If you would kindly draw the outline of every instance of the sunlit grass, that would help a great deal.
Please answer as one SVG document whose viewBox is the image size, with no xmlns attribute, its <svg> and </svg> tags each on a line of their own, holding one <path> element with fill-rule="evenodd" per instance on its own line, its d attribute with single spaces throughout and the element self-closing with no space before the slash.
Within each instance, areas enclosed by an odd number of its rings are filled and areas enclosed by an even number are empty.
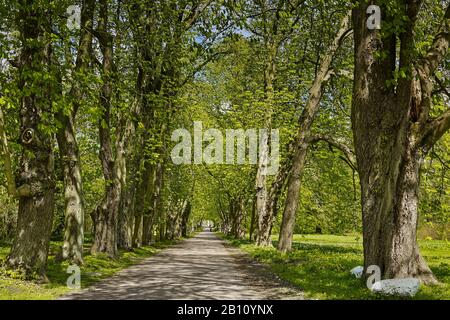
<svg viewBox="0 0 450 320">
<path fill-rule="evenodd" d="M 70 265 L 66 262 L 58 263 L 55 260 L 55 255 L 62 243 L 52 242 L 50 248 L 50 255 L 48 261 L 47 276 L 50 282 L 46 284 L 38 284 L 32 281 L 25 281 L 3 276 L 0 275 L 0 300 L 7 300 L 14 299 L 27 300 L 31 299 L 36 300 L 45 300 L 54 299 L 61 295 L 72 291 L 67 288 L 66 282 L 70 274 L 66 273 L 67 267 Z M 105 255 L 96 255 L 94 256 L 89 254 L 89 245 L 86 245 L 85 250 L 84 264 L 81 268 L 81 287 L 85 288 L 100 280 L 111 276 L 117 272 L 127 267 L 137 263 L 166 247 L 174 243 L 176 241 L 168 241 L 155 244 L 151 246 L 146 246 L 130 251 L 120 251 L 119 258 L 113 259 Z M 9 252 L 9 246 L 4 245 L 0 245 L 0 260 L 4 260 Z"/>
<path fill-rule="evenodd" d="M 353 267 L 363 264 L 362 238 L 358 235 L 294 235 L 294 250 L 287 254 L 282 254 L 274 248 L 260 248 L 255 246 L 247 241 L 241 241 L 231 240 L 232 244 L 241 248 L 257 260 L 270 266 L 271 270 L 283 279 L 294 284 L 303 290 L 308 298 L 319 299 L 383 299 L 384 297 L 371 293 L 362 281 L 351 276 L 349 272 Z M 420 242 L 421 251 L 433 272 L 442 283 L 442 285 L 430 287 L 422 286 L 419 292 L 413 299 L 450 299 L 450 242 L 435 240 L 422 240 Z M 275 247 L 277 244 L 278 236 L 274 234 L 273 238 Z"/>
</svg>

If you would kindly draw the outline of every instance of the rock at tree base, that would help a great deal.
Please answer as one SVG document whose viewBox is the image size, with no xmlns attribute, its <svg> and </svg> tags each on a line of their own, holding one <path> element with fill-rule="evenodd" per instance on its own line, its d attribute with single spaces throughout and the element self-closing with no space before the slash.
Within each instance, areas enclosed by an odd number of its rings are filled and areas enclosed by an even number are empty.
<svg viewBox="0 0 450 320">
<path fill-rule="evenodd" d="M 363 266 L 358 266 L 354 268 L 350 271 L 351 274 L 357 278 L 361 278 L 362 276 L 363 270 L 364 270 Z"/>
<path fill-rule="evenodd" d="M 379 293 L 385 295 L 394 295 L 406 297 L 413 297 L 418 291 L 420 285 L 420 281 L 415 278 L 404 278 L 402 279 L 392 279 L 382 280 L 374 283 L 371 289 L 374 292 Z"/>
</svg>

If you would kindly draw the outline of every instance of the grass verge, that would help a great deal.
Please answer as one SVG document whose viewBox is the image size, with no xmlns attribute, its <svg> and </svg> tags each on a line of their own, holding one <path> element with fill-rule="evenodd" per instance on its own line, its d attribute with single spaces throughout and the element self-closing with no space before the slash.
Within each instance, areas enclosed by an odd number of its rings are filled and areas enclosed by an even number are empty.
<svg viewBox="0 0 450 320">
<path fill-rule="evenodd" d="M 51 300 L 71 291 L 66 284 L 67 278 L 71 275 L 65 272 L 69 266 L 68 262 L 56 263 L 55 256 L 61 246 L 61 242 L 51 242 L 50 247 L 50 253 L 48 261 L 47 276 L 50 282 L 42 285 L 32 281 L 26 281 L 0 275 L 0 300 Z M 179 240 L 159 242 L 150 246 L 146 246 L 130 251 L 125 251 L 121 250 L 119 256 L 113 259 L 105 255 L 92 255 L 89 253 L 90 245 L 85 245 L 85 250 L 84 263 L 81 267 L 81 284 L 82 288 L 88 287 L 102 279 L 109 277 L 117 272 L 134 264 L 136 264 L 165 248 L 179 241 Z M 9 246 L 0 244 L 0 260 L 5 259 L 10 250 Z"/>
<path fill-rule="evenodd" d="M 360 236 L 354 235 L 339 236 L 335 235 L 294 235 L 293 252 L 286 254 L 279 253 L 275 248 L 260 248 L 245 240 L 237 240 L 227 239 L 233 245 L 240 248 L 256 260 L 270 266 L 271 270 L 281 278 L 303 289 L 307 298 L 318 299 L 390 299 L 385 297 L 371 293 L 362 281 L 351 276 L 349 271 L 356 266 L 363 264 L 362 240 Z M 424 240 L 419 242 L 422 253 L 435 275 L 443 284 L 431 287 L 421 286 L 419 293 L 412 299 L 441 299 L 450 300 L 450 242 L 437 240 Z M 272 239 L 276 248 L 278 236 L 274 235 Z"/>
</svg>

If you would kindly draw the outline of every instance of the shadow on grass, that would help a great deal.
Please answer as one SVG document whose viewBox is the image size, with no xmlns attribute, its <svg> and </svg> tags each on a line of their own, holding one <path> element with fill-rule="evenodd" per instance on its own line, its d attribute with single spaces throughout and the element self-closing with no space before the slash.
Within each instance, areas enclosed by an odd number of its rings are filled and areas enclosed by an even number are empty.
<svg viewBox="0 0 450 320">
<path fill-rule="evenodd" d="M 105 254 L 90 255 L 90 251 L 91 243 L 85 243 L 84 252 L 84 264 L 80 267 L 81 273 L 81 282 L 82 288 L 86 288 L 103 279 L 111 276 L 121 270 L 138 263 L 160 251 L 168 247 L 181 241 L 181 239 L 169 240 L 155 243 L 150 246 L 146 246 L 129 250 L 119 250 L 119 254 L 116 258 L 112 258 Z M 11 287 L 32 286 L 34 291 L 29 294 L 18 298 L 31 299 L 36 299 L 53 297 L 54 298 L 70 291 L 67 287 L 67 279 L 72 274 L 66 273 L 70 263 L 64 261 L 62 262 L 57 261 L 56 257 L 61 247 L 61 242 L 51 241 L 49 251 L 49 256 L 47 264 L 47 276 L 50 282 L 36 286 L 33 281 L 26 281 L 11 279 L 3 280 Z M 0 259 L 5 259 L 10 245 L 0 247 Z M 15 299 L 14 295 L 10 296 L 5 296 L 9 299 Z M 0 289 L 0 298 L 2 293 Z M 24 290 L 17 290 L 18 292 Z"/>
<path fill-rule="evenodd" d="M 359 248 L 348 246 L 327 245 L 321 244 L 306 243 L 298 242 L 294 242 L 292 246 L 293 250 L 319 251 L 324 254 L 329 253 L 340 253 L 344 254 L 348 253 L 352 253 L 359 254 L 363 251 Z M 274 241 L 274 246 L 277 247 L 278 245 L 278 241 Z"/>
<path fill-rule="evenodd" d="M 335 245 L 315 243 L 310 239 L 306 242 L 297 241 L 293 243 L 293 250 L 287 254 L 283 254 L 276 250 L 277 241 L 273 241 L 274 248 L 259 248 L 247 240 L 238 240 L 228 239 L 233 246 L 239 247 L 251 255 L 255 260 L 268 265 L 280 278 L 294 284 L 305 291 L 306 296 L 310 298 L 327 299 L 378 299 L 401 300 L 410 298 L 389 297 L 377 295 L 370 292 L 363 281 L 352 276 L 349 271 L 356 266 L 363 264 L 363 252 L 361 247 L 357 245 Z M 423 249 L 429 257 L 429 263 L 432 270 L 439 280 L 443 282 L 443 285 L 430 287 L 422 286 L 415 299 L 450 299 L 450 268 L 445 257 L 439 257 L 438 251 Z"/>
</svg>

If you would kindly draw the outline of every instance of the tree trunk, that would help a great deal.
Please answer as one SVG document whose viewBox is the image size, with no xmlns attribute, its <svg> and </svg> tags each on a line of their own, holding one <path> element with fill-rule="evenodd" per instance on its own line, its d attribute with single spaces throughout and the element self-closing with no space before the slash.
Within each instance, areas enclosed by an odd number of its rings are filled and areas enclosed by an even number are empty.
<svg viewBox="0 0 450 320">
<path fill-rule="evenodd" d="M 122 113 L 120 121 L 121 123 L 116 135 L 116 175 L 120 182 L 122 190 L 120 199 L 118 223 L 118 247 L 128 250 L 132 249 L 133 245 L 133 227 L 135 207 L 135 199 L 137 186 L 139 182 L 137 177 L 138 175 L 141 156 L 141 151 L 140 147 L 142 143 L 142 137 L 132 138 L 136 133 L 136 123 L 129 114 Z M 135 94 L 138 96 L 133 103 L 132 112 L 134 116 L 138 117 L 140 113 L 141 101 L 140 94 Z M 142 79 L 142 70 L 139 68 L 136 84 L 136 92 L 141 91 Z M 127 160 L 132 156 L 132 161 Z"/>
<path fill-rule="evenodd" d="M 92 254 L 105 253 L 112 257 L 117 256 L 117 222 L 119 202 L 120 198 L 119 193 L 119 188 L 112 186 L 108 186 L 106 189 L 104 198 L 101 204 L 97 208 L 94 220 L 95 228 L 94 241 L 91 250 Z"/>
<path fill-rule="evenodd" d="M 258 226 L 257 239 L 256 244 L 259 246 L 272 246 L 271 235 L 271 231 L 274 217 L 272 211 L 268 209 L 267 205 L 269 198 L 267 187 L 267 173 L 269 162 L 269 135 L 272 124 L 271 123 L 272 111 L 274 100 L 274 83 L 276 71 L 276 58 L 278 49 L 278 45 L 272 38 L 271 40 L 267 39 L 265 44 L 268 56 L 267 57 L 266 66 L 264 75 L 265 83 L 264 85 L 266 105 L 268 109 L 265 114 L 266 114 L 265 124 L 268 134 L 262 134 L 260 137 L 258 152 L 259 152 L 259 157 L 256 178 L 256 211 Z"/>
<path fill-rule="evenodd" d="M 75 119 L 82 96 L 82 92 L 79 83 L 75 82 L 72 87 L 70 95 L 74 100 L 69 115 L 62 110 L 57 113 L 57 118 L 61 125 L 57 133 L 57 138 L 63 171 L 64 181 L 65 215 L 65 226 L 63 244 L 61 252 L 61 258 L 75 264 L 81 264 L 83 260 L 84 226 L 84 209 L 83 190 L 80 157 L 75 132 Z M 80 38 L 74 74 L 86 72 L 88 68 L 92 46 L 92 33 L 88 30 L 92 28 L 95 5 L 95 0 L 84 0 L 81 15 L 81 23 Z"/>
<path fill-rule="evenodd" d="M 151 178 L 154 174 L 154 166 L 152 166 L 148 160 L 144 159 L 145 162 L 143 168 L 142 176 L 140 177 L 139 186 L 136 193 L 135 208 L 135 219 L 133 235 L 132 242 L 134 248 L 138 248 L 142 245 L 143 235 L 143 221 L 145 209 L 146 200 L 148 196 L 148 190 L 151 183 Z"/>
<path fill-rule="evenodd" d="M 17 21 L 20 21 L 22 49 L 20 57 L 19 76 L 19 90 L 22 94 L 20 109 L 20 142 L 22 149 L 19 172 L 17 179 L 19 200 L 17 228 L 17 232 L 7 262 L 10 268 L 24 268 L 29 276 L 34 272 L 45 279 L 45 274 L 53 216 L 55 187 L 54 172 L 53 145 L 51 136 L 42 129 L 43 122 L 42 118 L 46 113 L 51 114 L 52 101 L 49 97 L 49 89 L 52 85 L 47 80 L 37 79 L 35 75 L 40 74 L 45 64 L 51 62 L 51 54 L 50 39 L 43 34 L 44 26 L 47 20 L 47 15 L 41 7 L 33 1 L 20 1 Z"/>
<path fill-rule="evenodd" d="M 135 194 L 135 187 L 133 182 L 122 190 L 119 208 L 118 229 L 118 237 L 117 235 L 118 248 L 128 250 L 132 250 L 133 222 L 133 214 L 135 206 L 134 198 Z"/>
<path fill-rule="evenodd" d="M 166 232 L 166 228 L 165 217 L 161 215 L 157 218 L 159 218 L 158 230 L 159 236 L 159 241 L 163 241 L 167 239 L 165 238 Z"/>
<path fill-rule="evenodd" d="M 362 166 L 362 175 L 364 179 L 361 183 L 364 201 L 363 218 L 365 266 L 376 265 L 380 267 L 386 279 L 394 278 L 417 277 L 428 283 L 436 281 L 424 260 L 420 255 L 416 237 L 418 218 L 419 170 L 423 159 L 419 151 L 412 146 L 413 141 L 405 141 L 406 143 L 403 148 L 399 146 L 394 147 L 396 149 L 393 163 L 387 165 L 381 169 L 394 173 L 391 177 L 387 176 L 383 181 L 372 180 L 366 166 Z M 388 155 L 388 150 L 379 149 L 380 154 Z M 370 205 L 373 201 L 379 201 L 379 205 Z M 387 188 L 382 191 L 382 187 Z"/>
<path fill-rule="evenodd" d="M 61 254 L 61 258 L 68 261 L 73 264 L 82 264 L 83 260 L 84 226 L 84 209 L 81 167 L 78 148 L 75 135 L 72 119 L 63 115 L 61 111 L 57 117 L 63 127 L 57 132 L 57 137 L 63 171 L 64 183 L 65 215 L 65 224 L 63 244 Z"/>
<path fill-rule="evenodd" d="M 422 161 L 432 146 L 450 127 L 450 111 L 444 112 L 442 116 L 434 119 L 430 119 L 431 101 L 433 86 L 431 78 L 448 51 L 450 40 L 450 7 L 448 7 L 441 27 L 424 58 L 417 62 L 414 56 L 415 23 L 420 8 L 416 3 L 402 7 L 408 19 L 400 35 L 391 34 L 381 38 L 380 32 L 366 29 L 366 4 L 361 4 L 354 10 L 353 19 L 355 34 L 355 65 L 352 113 L 352 123 L 358 167 L 361 185 L 361 197 L 363 216 L 363 227 L 365 268 L 374 265 L 380 267 L 383 278 L 393 278 L 416 277 L 426 283 L 435 283 L 436 280 L 419 252 L 416 236 L 418 216 L 419 173 Z M 387 86 L 398 67 L 407 75 L 400 78 L 395 85 Z M 377 53 L 382 51 L 386 53 L 386 59 L 376 59 Z M 396 17 L 386 16 L 385 21 L 391 21 Z"/>
<path fill-rule="evenodd" d="M 298 148 L 294 155 L 291 174 L 288 180 L 288 187 L 284 210 L 280 230 L 278 248 L 281 252 L 291 251 L 292 247 L 293 231 L 294 231 L 297 209 L 298 209 L 301 181 L 306 160 L 308 145 L 304 142 Z"/>
<path fill-rule="evenodd" d="M 249 237 L 249 241 L 254 241 L 255 239 L 255 228 L 256 220 L 255 222 L 256 214 L 256 203 L 255 198 L 252 202 L 252 209 L 250 221 Z"/>
<path fill-rule="evenodd" d="M 272 227 L 273 219 L 272 212 L 267 210 L 268 195 L 266 183 L 267 177 L 265 173 L 263 172 L 267 170 L 268 158 L 268 154 L 269 150 L 267 137 L 262 139 L 262 140 L 260 145 L 264 147 L 259 149 L 260 154 L 260 158 L 256 180 L 256 209 L 258 220 L 257 218 L 258 225 L 257 240 L 256 244 L 259 246 L 272 246 L 272 242 L 270 236 L 270 231 Z"/>
<path fill-rule="evenodd" d="M 128 178 L 127 157 L 130 156 L 131 147 L 129 147 L 131 135 L 135 132 L 133 123 L 131 119 L 129 119 L 127 115 L 121 115 L 120 124 L 116 134 L 116 140 L 115 175 L 120 184 L 121 191 L 120 195 L 118 216 L 117 237 L 117 243 L 119 248 L 130 249 L 132 248 L 132 222 L 130 218 L 130 206 L 132 206 L 132 196 L 134 192 L 134 181 Z"/>
<path fill-rule="evenodd" d="M 165 235 L 165 239 L 169 240 L 173 240 L 174 239 L 177 227 L 179 216 L 175 210 L 175 212 L 171 211 L 168 211 L 167 213 L 165 226 L 166 224 Z"/>
<path fill-rule="evenodd" d="M 181 236 L 183 237 L 187 237 L 189 233 L 188 228 L 189 217 L 190 217 L 192 207 L 191 204 L 190 200 L 188 200 L 187 203 L 183 209 L 183 211 L 181 221 L 181 228 L 180 226 L 181 232 Z"/>
<path fill-rule="evenodd" d="M 133 236 L 133 247 L 139 247 L 143 244 L 143 240 L 145 232 L 144 225 L 144 216 L 147 210 L 149 210 L 152 197 L 155 178 L 157 174 L 157 166 L 151 163 L 152 160 L 147 147 L 150 140 L 150 136 L 155 128 L 154 110 L 152 108 L 152 101 L 148 100 L 148 95 L 153 94 L 158 94 L 161 85 L 160 81 L 153 80 L 151 81 L 147 76 L 142 79 L 137 81 L 142 83 L 138 85 L 138 92 L 143 96 L 142 105 L 142 120 L 144 124 L 144 131 L 142 139 L 142 147 L 145 152 L 141 157 L 142 165 L 141 163 L 142 169 L 136 196 L 135 218 Z M 147 212 L 147 219 L 145 222 L 145 227 L 151 226 Z"/>
<path fill-rule="evenodd" d="M 102 115 L 99 121 L 100 157 L 106 186 L 104 199 L 97 209 L 95 219 L 95 230 L 94 241 L 91 250 L 92 253 L 106 253 L 114 258 L 117 254 L 117 226 L 121 189 L 121 184 L 117 176 L 116 164 L 113 155 L 110 127 L 110 119 L 113 76 L 113 36 L 106 31 L 108 20 L 108 4 L 107 0 L 100 0 L 100 6 L 99 25 L 98 30 L 99 40 L 103 56 L 103 69 L 102 71 L 103 85 L 101 97 Z"/>
<path fill-rule="evenodd" d="M 144 218 L 143 235 L 143 242 L 146 244 L 150 244 L 152 236 L 155 217 L 161 213 L 162 209 L 161 207 L 162 203 L 162 192 L 164 172 L 164 166 L 162 163 L 158 163 L 155 169 L 156 171 L 152 182 L 151 194 L 148 206 L 149 206 L 147 213 Z"/>
<path fill-rule="evenodd" d="M 153 216 L 154 212 L 152 208 L 149 208 L 143 217 L 143 228 L 142 243 L 143 245 L 147 245 L 151 244 L 151 243 L 153 236 L 154 215 Z"/>
<path fill-rule="evenodd" d="M 122 174 L 121 179 L 122 189 L 119 206 L 118 229 L 117 242 L 118 240 L 118 247 L 127 250 L 131 250 L 133 246 L 133 231 L 134 215 L 136 204 L 135 198 L 137 190 L 138 180 L 136 176 L 139 169 L 139 156 L 135 154 L 132 161 L 127 161 L 125 157 L 131 155 L 128 151 L 126 154 L 116 158 L 118 170 L 121 170 Z M 119 152 L 120 146 L 117 151 Z"/>
<path fill-rule="evenodd" d="M 324 86 L 329 78 L 331 69 L 331 64 L 343 38 L 349 29 L 351 15 L 350 11 L 342 21 L 339 29 L 332 43 L 329 47 L 321 62 L 318 72 L 309 93 L 309 97 L 304 110 L 299 120 L 299 131 L 296 138 L 294 146 L 294 154 L 290 176 L 288 180 L 287 193 L 280 232 L 278 248 L 281 252 L 286 252 L 292 250 L 292 240 L 299 200 L 301 181 L 306 160 L 308 148 L 308 138 L 316 115 L 319 109 L 320 103 L 323 93 Z"/>
<path fill-rule="evenodd" d="M 235 200 L 232 207 L 233 211 L 231 214 L 232 214 L 232 226 L 231 235 L 236 239 L 243 239 L 245 236 L 244 222 L 245 216 L 245 202 L 243 198 L 238 198 L 240 199 Z"/>
</svg>

